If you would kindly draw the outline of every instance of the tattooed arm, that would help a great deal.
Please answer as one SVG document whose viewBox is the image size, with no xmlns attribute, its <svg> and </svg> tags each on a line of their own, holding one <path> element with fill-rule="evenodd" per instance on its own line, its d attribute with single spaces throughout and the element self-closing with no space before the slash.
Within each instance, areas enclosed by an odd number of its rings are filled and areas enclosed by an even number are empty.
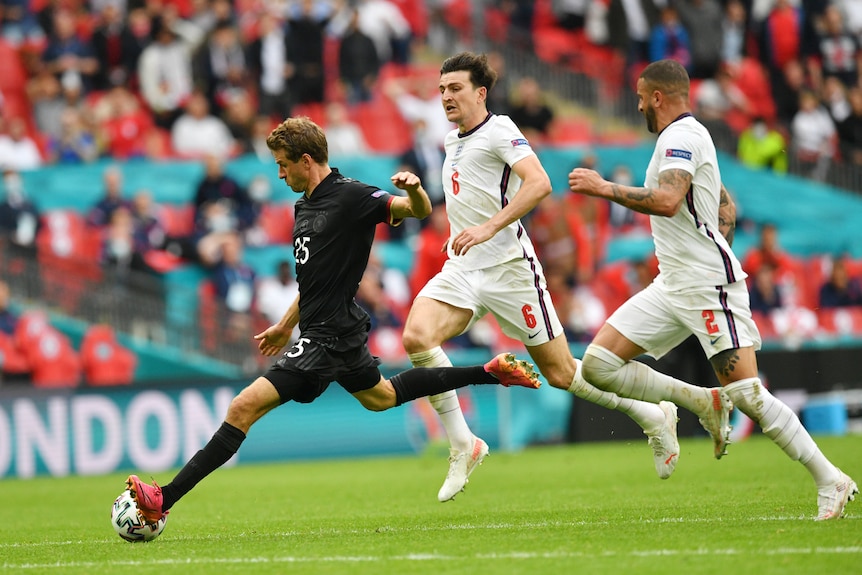
<svg viewBox="0 0 862 575">
<path fill-rule="evenodd" d="M 594 171 L 576 167 L 569 175 L 569 184 L 571 191 L 584 194 L 608 199 L 635 211 L 650 215 L 670 217 L 677 213 L 691 187 L 692 175 L 684 170 L 670 169 L 660 172 L 657 188 L 626 186 L 607 181 Z"/>
<path fill-rule="evenodd" d="M 736 207 L 733 198 L 722 183 L 720 192 L 719 215 L 719 231 L 725 238 L 731 247 L 734 239 L 736 225 Z"/>
</svg>

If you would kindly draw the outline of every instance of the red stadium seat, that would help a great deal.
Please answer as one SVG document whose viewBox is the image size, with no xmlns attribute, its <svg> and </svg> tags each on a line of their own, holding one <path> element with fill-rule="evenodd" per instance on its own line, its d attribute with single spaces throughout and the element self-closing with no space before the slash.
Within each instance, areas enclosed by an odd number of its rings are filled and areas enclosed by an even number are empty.
<svg viewBox="0 0 862 575">
<path fill-rule="evenodd" d="M 85 382 L 89 385 L 99 386 L 106 385 L 125 385 L 133 383 L 137 359 L 135 354 L 121 345 L 117 340 L 112 327 L 102 324 L 90 326 L 86 332 L 82 341 L 80 352 Z"/>
<path fill-rule="evenodd" d="M 49 323 L 46 314 L 38 312 L 26 312 L 20 319 L 15 334 L 16 343 L 26 358 L 31 368 L 32 379 L 34 387 L 74 387 L 79 384 L 81 377 L 81 364 L 79 356 L 66 336 L 61 333 Z"/>
<path fill-rule="evenodd" d="M 373 151 L 383 153 L 402 153 L 412 145 L 412 132 L 410 127 L 399 111 L 395 103 L 387 98 L 378 98 L 371 102 L 355 105 L 351 112 L 352 119 L 358 124 L 369 146 Z"/>
<path fill-rule="evenodd" d="M 184 237 L 190 235 L 194 228 L 194 207 L 191 203 L 178 205 L 172 204 L 159 204 L 158 216 L 165 229 L 166 234 L 170 237 Z"/>
<path fill-rule="evenodd" d="M 294 205 L 291 203 L 284 202 L 282 203 L 271 203 L 265 204 L 261 212 L 259 221 L 267 236 L 268 243 L 275 244 L 288 244 L 292 243 L 292 235 L 294 220 Z"/>
<path fill-rule="evenodd" d="M 27 374 L 31 371 L 29 362 L 25 354 L 21 351 L 17 345 L 14 337 L 0 331 L 0 370 L 3 374 L 13 376 Z"/>
<path fill-rule="evenodd" d="M 74 313 L 82 296 L 90 289 L 94 282 L 101 281 L 102 271 L 100 266 L 101 246 L 101 235 L 100 230 L 88 227 L 80 214 L 70 210 L 54 210 L 43 215 L 43 224 L 36 240 L 38 257 L 45 295 L 51 301 L 58 301 L 65 311 Z"/>
</svg>

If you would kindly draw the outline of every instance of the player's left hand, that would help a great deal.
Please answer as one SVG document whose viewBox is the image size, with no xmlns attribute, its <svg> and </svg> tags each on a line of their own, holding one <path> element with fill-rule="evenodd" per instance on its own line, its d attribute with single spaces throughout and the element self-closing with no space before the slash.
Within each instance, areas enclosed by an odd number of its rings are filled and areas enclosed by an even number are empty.
<svg viewBox="0 0 862 575">
<path fill-rule="evenodd" d="M 485 226 L 474 226 L 476 227 L 467 228 L 462 231 L 453 239 L 451 244 L 455 255 L 463 255 L 467 253 L 470 248 L 486 241 L 493 237 L 494 233 Z"/>
<path fill-rule="evenodd" d="M 411 192 L 418 190 L 421 185 L 421 181 L 419 177 L 411 172 L 407 171 L 402 171 L 391 176 L 391 181 L 396 188 Z"/>
</svg>

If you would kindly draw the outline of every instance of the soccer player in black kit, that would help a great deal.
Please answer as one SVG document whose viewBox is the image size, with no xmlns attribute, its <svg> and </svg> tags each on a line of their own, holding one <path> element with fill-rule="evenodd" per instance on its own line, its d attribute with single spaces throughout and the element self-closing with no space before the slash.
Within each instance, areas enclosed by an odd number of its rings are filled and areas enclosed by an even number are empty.
<svg viewBox="0 0 862 575">
<path fill-rule="evenodd" d="M 328 148 L 323 130 L 307 118 L 289 118 L 273 130 L 266 141 L 279 168 L 279 177 L 294 191 L 302 194 L 295 206 L 293 244 L 300 295 L 290 304 L 282 319 L 256 336 L 262 355 L 275 356 L 287 345 L 293 328 L 299 323 L 300 337 L 272 366 L 232 400 L 224 422 L 204 448 L 196 453 L 167 486 L 148 485 L 132 474 L 126 482 L 144 520 L 153 524 L 202 479 L 229 460 L 238 450 L 252 424 L 274 408 L 289 401 L 309 403 L 318 398 L 334 380 L 371 411 L 382 411 L 411 400 L 474 384 L 498 384 L 537 388 L 540 384 L 531 365 L 504 352 L 482 366 L 429 368 L 413 368 L 386 380 L 379 371 L 380 360 L 371 354 L 366 344 L 370 322 L 368 314 L 353 300 L 370 255 L 376 225 L 382 221 L 396 227 L 407 217 L 423 218 L 430 214 L 431 203 L 416 174 L 401 171 L 390 178 L 393 184 L 408 195 L 397 196 L 349 178 L 328 166 Z"/>
</svg>

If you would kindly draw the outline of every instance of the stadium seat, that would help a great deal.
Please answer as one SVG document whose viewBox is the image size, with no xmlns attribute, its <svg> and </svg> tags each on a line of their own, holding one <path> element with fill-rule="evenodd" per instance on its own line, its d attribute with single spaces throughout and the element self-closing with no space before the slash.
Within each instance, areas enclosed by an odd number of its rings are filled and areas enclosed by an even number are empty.
<svg viewBox="0 0 862 575">
<path fill-rule="evenodd" d="M 81 364 L 79 354 L 75 351 L 68 338 L 51 325 L 46 314 L 40 311 L 30 311 L 22 315 L 16 328 L 15 335 L 16 344 L 26 358 L 31 368 L 32 380 L 34 387 L 74 387 L 79 384 L 81 377 Z"/>
<path fill-rule="evenodd" d="M 36 239 L 38 259 L 46 297 L 52 301 L 58 301 L 65 311 L 74 313 L 82 296 L 97 282 L 101 281 L 103 273 L 100 266 L 101 246 L 101 234 L 99 230 L 87 226 L 82 215 L 71 210 L 53 210 L 43 215 L 41 227 Z"/>
<path fill-rule="evenodd" d="M 11 376 L 13 377 L 27 374 L 31 371 L 29 362 L 26 356 L 18 347 L 14 337 L 3 332 L 0 332 L 0 371 L 5 376 Z"/>
<path fill-rule="evenodd" d="M 0 89 L 8 99 L 8 93 L 23 93 L 27 77 L 26 71 L 17 50 L 0 36 Z"/>
<path fill-rule="evenodd" d="M 817 311 L 818 323 L 822 331 L 830 335 L 845 336 L 849 335 L 858 336 L 862 336 L 862 307 L 850 307 L 821 309 Z"/>
<path fill-rule="evenodd" d="M 160 204 L 158 210 L 158 217 L 165 229 L 166 235 L 170 237 L 185 237 L 190 235 L 194 228 L 194 206 L 189 202 L 184 204 Z"/>
<path fill-rule="evenodd" d="M 380 97 L 371 102 L 355 105 L 351 111 L 351 119 L 358 124 L 370 148 L 375 152 L 400 154 L 411 146 L 411 128 L 400 113 L 394 102 L 384 97 Z"/>
<path fill-rule="evenodd" d="M 268 243 L 275 244 L 288 244 L 292 243 L 292 233 L 294 221 L 294 203 L 283 202 L 281 203 L 268 203 L 264 205 L 260 216 L 259 221 L 267 236 Z"/>
<path fill-rule="evenodd" d="M 133 382 L 137 359 L 135 354 L 121 345 L 117 340 L 114 330 L 111 326 L 103 324 L 96 324 L 88 328 L 83 337 L 80 350 L 81 360 L 85 382 L 89 385 L 99 386 L 106 385 L 127 385 Z"/>
</svg>

